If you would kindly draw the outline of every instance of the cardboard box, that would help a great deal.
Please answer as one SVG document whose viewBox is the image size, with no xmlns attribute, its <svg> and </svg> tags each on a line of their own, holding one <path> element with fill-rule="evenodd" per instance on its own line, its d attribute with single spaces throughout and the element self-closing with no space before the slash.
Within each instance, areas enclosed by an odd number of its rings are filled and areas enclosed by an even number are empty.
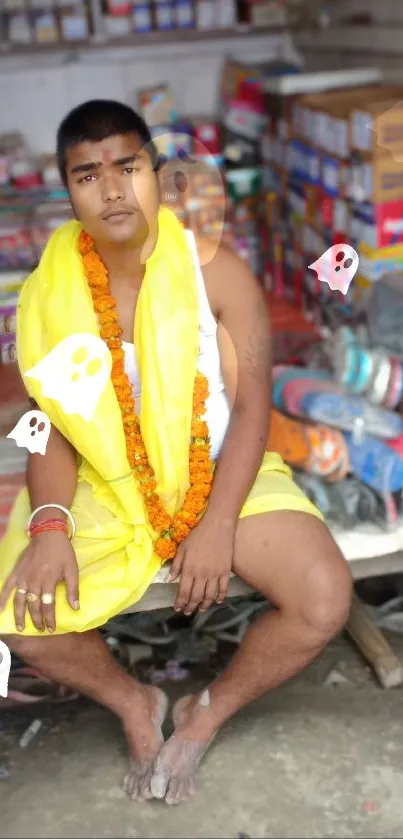
<svg viewBox="0 0 403 839">
<path fill-rule="evenodd" d="M 402 199 L 381 204 L 357 204 L 352 207 L 351 234 L 354 246 L 359 251 L 363 248 L 367 248 L 367 254 L 383 248 L 388 248 L 403 244 L 403 197 Z"/>
<path fill-rule="evenodd" d="M 160 85 L 145 89 L 139 92 L 139 105 L 143 115 L 144 119 L 149 127 L 154 127 L 168 124 L 172 122 L 174 118 L 173 97 L 172 91 L 168 85 Z"/>
<path fill-rule="evenodd" d="M 332 91 L 318 94 L 309 94 L 301 97 L 292 110 L 292 117 L 294 133 L 309 142 L 324 150 L 330 151 L 329 138 L 329 116 L 348 116 L 352 106 L 368 99 L 369 97 L 378 95 L 383 86 L 378 84 L 357 88 Z"/>
<path fill-rule="evenodd" d="M 374 157 L 372 161 L 355 159 L 351 167 L 351 175 L 349 185 L 349 196 L 352 200 L 360 202 L 371 202 L 375 204 L 382 204 L 403 199 L 403 163 L 397 163 L 389 155 Z"/>
<path fill-rule="evenodd" d="M 300 101 L 294 110 L 293 122 L 295 133 L 320 149 L 334 155 L 343 160 L 348 159 L 351 149 L 351 125 L 350 120 L 351 112 L 367 102 L 380 102 L 384 100 L 388 101 L 400 91 L 403 96 L 403 87 L 396 85 L 372 85 L 352 90 L 331 92 L 324 94 L 318 94 L 302 97 Z"/>
<path fill-rule="evenodd" d="M 380 101 L 368 103 L 362 108 L 354 109 L 351 115 L 351 142 L 352 148 L 367 156 L 384 155 L 390 153 L 396 160 L 396 153 L 403 163 L 403 88 L 402 90 L 402 99 L 393 99 L 386 101 Z"/>
</svg>

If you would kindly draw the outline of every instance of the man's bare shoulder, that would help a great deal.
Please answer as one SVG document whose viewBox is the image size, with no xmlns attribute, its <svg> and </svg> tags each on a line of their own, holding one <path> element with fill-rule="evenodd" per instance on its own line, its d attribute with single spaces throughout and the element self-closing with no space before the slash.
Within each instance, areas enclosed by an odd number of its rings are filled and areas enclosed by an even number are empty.
<svg viewBox="0 0 403 839">
<path fill-rule="evenodd" d="M 215 314 L 225 303 L 234 296 L 234 291 L 239 301 L 259 298 L 263 301 L 263 294 L 260 284 L 246 262 L 226 244 L 215 242 L 206 237 L 196 235 L 195 239 L 200 263 L 210 304 Z"/>
</svg>

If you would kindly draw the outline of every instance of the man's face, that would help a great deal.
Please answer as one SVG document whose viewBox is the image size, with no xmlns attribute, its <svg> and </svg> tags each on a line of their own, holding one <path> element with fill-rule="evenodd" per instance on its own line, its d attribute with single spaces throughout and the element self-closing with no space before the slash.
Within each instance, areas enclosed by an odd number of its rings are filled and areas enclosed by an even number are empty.
<svg viewBox="0 0 403 839">
<path fill-rule="evenodd" d="M 143 147 L 138 135 L 134 134 L 112 136 L 100 142 L 83 142 L 68 148 L 66 155 L 67 180 L 72 204 L 76 215 L 86 231 L 93 237 L 96 242 L 123 243 L 132 241 L 142 245 L 150 231 L 150 226 L 157 216 L 159 204 L 159 191 L 157 178 L 153 170 L 150 155 Z"/>
</svg>

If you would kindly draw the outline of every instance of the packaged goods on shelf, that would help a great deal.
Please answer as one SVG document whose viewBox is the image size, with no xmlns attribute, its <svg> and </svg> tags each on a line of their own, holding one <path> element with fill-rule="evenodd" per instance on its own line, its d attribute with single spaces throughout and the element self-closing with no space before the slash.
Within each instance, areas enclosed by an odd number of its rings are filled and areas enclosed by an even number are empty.
<svg viewBox="0 0 403 839">
<path fill-rule="evenodd" d="M 152 127 L 171 124 L 174 120 L 175 116 L 172 91 L 167 84 L 163 84 L 142 90 L 138 93 L 138 99 L 140 108 L 145 121 L 149 127 Z"/>
<path fill-rule="evenodd" d="M 61 39 L 65 41 L 84 41 L 88 39 L 91 33 L 91 18 L 89 8 L 86 2 L 76 3 L 64 5 L 60 10 L 60 14 L 59 18 L 60 26 Z"/>
<path fill-rule="evenodd" d="M 174 6 L 171 0 L 162 0 L 161 2 L 158 0 L 155 2 L 154 9 L 155 25 L 157 30 L 162 31 L 169 31 L 175 28 L 175 23 Z"/>
<path fill-rule="evenodd" d="M 315 307 L 315 298 L 329 309 L 352 313 L 357 304 L 362 304 L 372 282 L 376 281 L 387 271 L 402 265 L 403 241 L 403 174 L 397 158 L 401 141 L 399 114 L 403 114 L 397 98 L 403 95 L 402 85 L 369 84 L 354 90 L 331 91 L 306 95 L 289 92 L 282 103 L 279 93 L 268 94 L 272 109 L 268 131 L 262 146 L 264 183 L 271 198 L 271 215 L 275 217 L 273 231 L 269 238 L 266 265 L 267 282 L 273 285 L 292 302 L 302 303 L 312 311 Z M 360 264 L 356 279 L 343 299 L 321 283 L 308 266 L 331 246 L 340 243 L 351 244 L 359 254 Z M 395 158 L 373 144 L 373 132 L 388 144 L 395 144 Z"/>
<path fill-rule="evenodd" d="M 135 3 L 132 8 L 132 24 L 134 32 L 139 33 L 146 33 L 152 31 L 153 27 L 153 19 L 151 2 L 143 2 L 141 3 Z"/>
<path fill-rule="evenodd" d="M 6 298 L 12 296 L 17 297 L 20 290 L 28 275 L 27 271 L 21 270 L 23 271 L 4 271 L 0 272 L 0 303 Z"/>
<path fill-rule="evenodd" d="M 16 314 L 17 300 L 18 296 L 14 294 L 3 297 L 0 293 L 0 335 L 6 335 L 15 334 L 16 328 Z"/>
<path fill-rule="evenodd" d="M 16 336 L 11 334 L 3 335 L 0 334 L 0 360 L 2 364 L 6 364 L 15 363 L 17 359 L 16 344 Z"/>
<path fill-rule="evenodd" d="M 129 34 L 133 30 L 139 32 L 149 31 L 143 26 L 136 27 L 140 20 L 140 16 L 135 16 L 133 11 L 133 16 L 115 15 L 106 15 L 104 19 L 105 33 L 111 38 L 115 38 L 122 37 Z"/>
<path fill-rule="evenodd" d="M 258 0 L 255 2 L 251 1 L 249 4 L 250 10 L 250 23 L 254 26 L 282 26 L 286 25 L 287 16 L 287 12 L 285 4 L 281 4 L 275 0 Z"/>
<path fill-rule="evenodd" d="M 13 45 L 26 45 L 32 43 L 34 39 L 34 35 L 28 11 L 20 11 L 18 12 L 9 12 L 5 17 L 5 21 L 6 37 L 8 42 Z"/>
<path fill-rule="evenodd" d="M 35 41 L 39 44 L 56 43 L 60 38 L 57 16 L 55 12 L 51 9 L 50 9 L 33 12 L 33 25 Z"/>
<path fill-rule="evenodd" d="M 195 22 L 198 29 L 203 30 L 211 30 L 217 28 L 230 28 L 237 23 L 237 8 L 235 0 L 197 0 L 195 11 Z"/>
<path fill-rule="evenodd" d="M 180 29 L 194 28 L 195 24 L 195 5 L 193 0 L 175 0 L 174 7 L 174 22 L 177 28 Z"/>
</svg>

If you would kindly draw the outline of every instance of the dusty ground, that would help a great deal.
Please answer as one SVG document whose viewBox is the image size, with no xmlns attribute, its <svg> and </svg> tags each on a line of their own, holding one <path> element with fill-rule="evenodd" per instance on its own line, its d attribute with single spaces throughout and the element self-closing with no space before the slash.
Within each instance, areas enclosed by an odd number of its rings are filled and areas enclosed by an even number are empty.
<svg viewBox="0 0 403 839">
<path fill-rule="evenodd" d="M 0 736 L 1 760 L 10 770 L 10 779 L 0 781 L 0 837 L 59 839 L 90 837 L 156 837 L 235 837 L 319 837 L 403 837 L 403 695 L 400 689 L 387 693 L 380 689 L 347 641 L 341 639 L 303 676 L 254 705 L 228 724 L 200 768 L 198 793 L 192 801 L 174 810 L 159 802 L 135 804 L 125 798 L 119 786 L 125 767 L 125 746 L 118 724 L 108 713 L 84 701 L 62 709 L 42 710 L 43 729 L 27 751 L 20 750 L 17 740 L 31 718 L 20 713 L 3 716 L 3 732 Z M 333 667 L 349 680 L 336 686 L 323 684 Z M 393 637 L 393 645 L 403 655 L 402 638 Z"/>
</svg>

